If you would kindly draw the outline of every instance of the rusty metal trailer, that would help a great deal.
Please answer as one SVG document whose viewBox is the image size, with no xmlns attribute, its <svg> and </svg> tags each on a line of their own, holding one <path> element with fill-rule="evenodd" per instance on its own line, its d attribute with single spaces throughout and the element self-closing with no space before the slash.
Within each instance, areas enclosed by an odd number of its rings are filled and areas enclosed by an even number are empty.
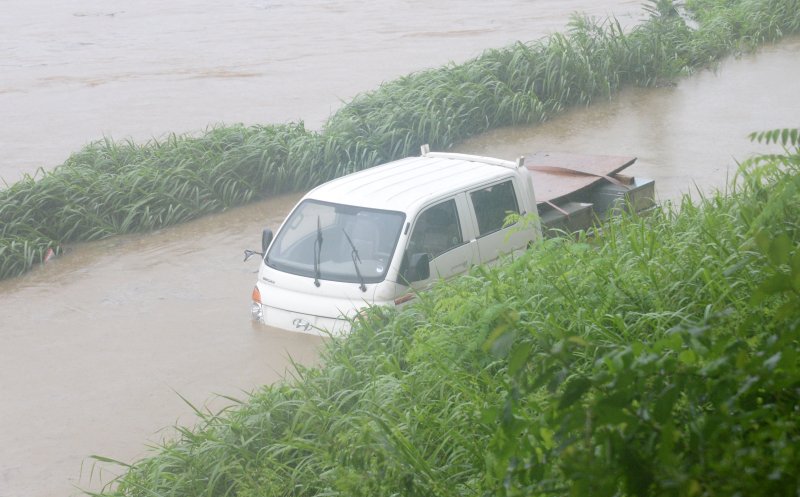
<svg viewBox="0 0 800 497">
<path fill-rule="evenodd" d="M 544 235 L 565 231 L 572 232 L 588 229 L 622 210 L 640 213 L 655 207 L 655 180 L 623 175 L 619 173 L 637 161 L 635 157 L 540 152 L 525 156 L 524 166 L 531 172 L 536 193 L 537 205 Z"/>
</svg>

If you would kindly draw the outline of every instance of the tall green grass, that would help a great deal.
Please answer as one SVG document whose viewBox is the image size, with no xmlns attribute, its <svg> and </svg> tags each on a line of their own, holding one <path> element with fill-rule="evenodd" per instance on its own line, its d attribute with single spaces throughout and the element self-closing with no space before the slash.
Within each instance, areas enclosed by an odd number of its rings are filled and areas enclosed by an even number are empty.
<svg viewBox="0 0 800 497">
<path fill-rule="evenodd" d="M 298 368 L 294 378 L 263 389 L 228 410 L 214 414 L 198 410 L 202 420 L 130 467 L 105 495 L 132 496 L 522 496 L 570 495 L 629 496 L 796 495 L 800 489 L 800 361 L 800 142 L 796 131 L 766 133 L 761 139 L 787 142 L 786 154 L 753 159 L 742 166 L 741 180 L 730 191 L 662 208 L 647 218 L 618 218 L 593 238 L 551 238 L 520 257 L 490 269 L 479 266 L 466 276 L 421 295 L 416 304 L 401 311 L 373 308 L 346 339 L 330 340 L 319 369 Z"/>
<path fill-rule="evenodd" d="M 568 243 L 575 271 L 561 260 L 559 269 L 541 271 L 541 277 L 553 279 L 550 312 L 512 319 L 514 324 L 496 338 L 513 340 L 514 346 L 503 356 L 508 366 L 507 396 L 501 408 L 513 414 L 504 420 L 494 417 L 497 429 L 490 444 L 495 472 L 503 477 L 503 495 L 544 495 L 552 492 L 576 495 L 796 495 L 800 490 L 796 469 L 800 463 L 800 249 L 800 141 L 797 130 L 775 130 L 758 137 L 787 146 L 786 154 L 756 158 L 743 164 L 740 183 L 727 198 L 717 194 L 694 204 L 686 198 L 679 207 L 662 210 L 654 220 L 626 220 L 608 227 L 595 251 Z"/>
<path fill-rule="evenodd" d="M 688 2 L 689 12 L 683 14 L 668 0 L 648 2 L 649 19 L 625 33 L 614 19 L 598 21 L 576 16 L 565 32 L 541 40 L 488 51 L 474 60 L 411 74 L 353 99 L 330 117 L 321 132 L 307 131 L 302 123 L 245 127 L 239 126 L 211 128 L 202 137 L 174 136 L 141 144 L 101 140 L 72 155 L 60 168 L 24 179 L 0 191 L 0 278 L 18 275 L 42 260 L 50 248 L 57 251 L 66 243 L 164 227 L 280 192 L 303 190 L 337 176 L 417 152 L 420 144 L 429 143 L 436 148 L 446 148 L 461 140 L 499 126 L 540 122 L 571 105 L 580 105 L 611 95 L 625 84 L 658 85 L 734 52 L 749 49 L 798 31 L 800 16 L 798 0 L 695 0 Z"/>
</svg>

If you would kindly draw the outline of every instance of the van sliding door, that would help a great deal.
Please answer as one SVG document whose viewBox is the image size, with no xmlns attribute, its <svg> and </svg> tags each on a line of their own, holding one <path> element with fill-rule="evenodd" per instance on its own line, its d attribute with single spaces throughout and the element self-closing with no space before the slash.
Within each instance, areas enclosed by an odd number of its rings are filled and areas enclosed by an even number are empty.
<svg viewBox="0 0 800 497">
<path fill-rule="evenodd" d="M 509 213 L 520 214 L 520 210 L 518 198 L 519 191 L 513 179 L 509 179 L 502 182 L 477 189 L 469 192 L 469 200 L 472 213 L 475 219 L 475 227 L 477 231 L 477 246 L 481 263 L 491 263 L 502 255 L 521 249 L 525 249 L 532 235 L 527 231 L 519 231 L 516 224 L 504 228 L 504 221 Z"/>
</svg>

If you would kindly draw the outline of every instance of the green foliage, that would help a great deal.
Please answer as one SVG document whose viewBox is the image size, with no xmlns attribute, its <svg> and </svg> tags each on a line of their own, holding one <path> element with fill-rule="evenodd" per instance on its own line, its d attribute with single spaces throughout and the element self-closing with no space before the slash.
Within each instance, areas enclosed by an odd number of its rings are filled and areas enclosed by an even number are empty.
<svg viewBox="0 0 800 497">
<path fill-rule="evenodd" d="M 450 496 L 522 495 L 629 496 L 796 495 L 800 489 L 800 306 L 800 151 L 795 140 L 783 155 L 756 157 L 742 164 L 741 177 L 727 197 L 720 194 L 662 209 L 645 218 L 622 217 L 591 238 L 583 236 L 548 239 L 521 256 L 492 268 L 476 267 L 470 274 L 418 296 L 416 303 L 403 309 L 374 308 L 360 319 L 347 339 L 330 340 L 319 369 L 299 368 L 293 380 L 261 389 L 248 400 L 218 414 L 202 413 L 199 427 L 178 429 L 178 438 L 131 466 L 107 495 L 214 496 L 374 496 L 389 495 Z M 772 142 L 783 130 L 766 134 Z"/>
<path fill-rule="evenodd" d="M 659 219 L 641 221 L 640 228 L 628 220 L 601 235 L 590 260 L 573 258 L 581 278 L 563 282 L 571 288 L 585 284 L 602 270 L 603 276 L 589 283 L 598 295 L 577 290 L 576 299 L 559 300 L 565 321 L 559 333 L 543 333 L 541 326 L 518 326 L 516 342 L 508 359 L 513 394 L 506 403 L 513 422 L 499 425 L 493 444 L 499 457 L 494 472 L 504 480 L 503 495 L 536 495 L 557 492 L 573 495 L 795 495 L 800 489 L 796 468 L 800 463 L 800 366 L 800 205 L 797 201 L 800 184 L 800 151 L 793 130 L 778 130 L 755 135 L 770 143 L 784 138 L 793 148 L 784 155 L 757 157 L 742 164 L 742 187 L 730 199 L 705 199 L 699 209 L 685 199 L 679 213 L 667 213 L 668 224 Z M 560 269 L 541 276 L 564 279 Z M 613 268 L 625 264 L 624 275 Z M 604 278 L 609 290 L 600 289 Z"/>
<path fill-rule="evenodd" d="M 652 0 L 645 5 L 650 18 L 626 34 L 614 18 L 600 22 L 576 15 L 566 31 L 541 40 L 488 51 L 476 59 L 406 76 L 357 97 L 333 114 L 320 133 L 307 131 L 302 123 L 246 127 L 240 126 L 212 128 L 199 138 L 173 135 L 141 145 L 104 139 L 89 145 L 51 172 L 40 172 L 0 191 L 0 278 L 18 275 L 42 260 L 51 248 L 57 251 L 66 243 L 160 228 L 277 193 L 306 189 L 337 176 L 415 153 L 424 142 L 441 149 L 497 126 L 537 123 L 572 105 L 585 105 L 597 98 L 607 98 L 625 84 L 660 85 L 728 54 L 752 48 L 800 30 L 800 7 L 797 0 L 688 0 L 687 11 L 671 0 Z"/>
</svg>

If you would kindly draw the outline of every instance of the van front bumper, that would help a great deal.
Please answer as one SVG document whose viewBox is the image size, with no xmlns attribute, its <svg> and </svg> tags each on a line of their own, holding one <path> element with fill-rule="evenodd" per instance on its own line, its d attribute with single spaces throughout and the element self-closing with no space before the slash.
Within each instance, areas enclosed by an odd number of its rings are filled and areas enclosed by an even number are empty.
<svg viewBox="0 0 800 497">
<path fill-rule="evenodd" d="M 321 336 L 337 336 L 346 335 L 350 330 L 351 326 L 349 321 L 343 318 L 332 318 L 288 311 L 259 303 L 254 301 L 251 306 L 251 316 L 253 320 L 268 326 L 294 332 L 304 333 Z"/>
</svg>

